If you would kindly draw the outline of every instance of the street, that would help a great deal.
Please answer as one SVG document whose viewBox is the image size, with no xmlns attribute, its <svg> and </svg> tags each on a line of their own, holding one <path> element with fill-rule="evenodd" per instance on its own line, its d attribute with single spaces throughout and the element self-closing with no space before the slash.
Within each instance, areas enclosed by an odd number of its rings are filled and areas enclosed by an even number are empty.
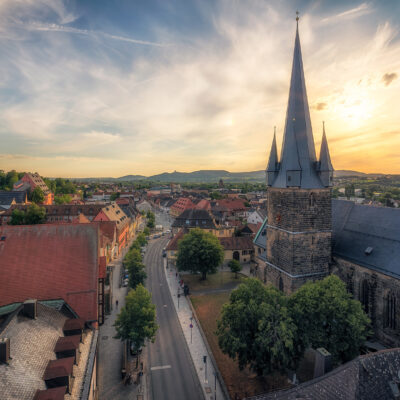
<svg viewBox="0 0 400 400">
<path fill-rule="evenodd" d="M 148 360 L 147 364 L 150 382 L 150 398 L 154 400 L 203 400 L 204 398 L 201 387 L 178 320 L 164 274 L 161 254 L 169 239 L 164 237 L 150 242 L 144 258 L 147 274 L 147 288 L 152 292 L 152 299 L 156 306 L 158 329 L 155 343 L 149 343 L 147 347 Z"/>
</svg>

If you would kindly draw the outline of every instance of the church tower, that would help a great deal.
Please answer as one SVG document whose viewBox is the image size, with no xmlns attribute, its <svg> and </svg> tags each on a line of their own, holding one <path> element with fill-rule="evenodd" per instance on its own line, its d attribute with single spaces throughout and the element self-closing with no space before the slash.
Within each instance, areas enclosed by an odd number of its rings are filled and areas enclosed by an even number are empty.
<svg viewBox="0 0 400 400">
<path fill-rule="evenodd" d="M 266 173 L 268 187 L 267 191 L 266 260 L 266 274 L 267 282 L 271 283 L 287 293 L 293 292 L 307 281 L 320 279 L 328 275 L 331 252 L 332 219 L 331 214 L 331 189 L 333 178 L 333 171 L 324 126 L 319 160 L 317 160 L 305 84 L 297 17 L 297 25 L 287 113 L 280 159 L 278 157 L 275 132 Z"/>
</svg>

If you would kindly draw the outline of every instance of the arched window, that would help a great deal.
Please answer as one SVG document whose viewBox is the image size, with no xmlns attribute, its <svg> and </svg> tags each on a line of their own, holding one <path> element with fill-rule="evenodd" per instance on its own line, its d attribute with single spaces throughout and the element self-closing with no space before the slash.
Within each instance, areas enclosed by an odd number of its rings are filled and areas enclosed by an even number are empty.
<svg viewBox="0 0 400 400">
<path fill-rule="evenodd" d="M 396 329 L 396 296 L 391 292 L 390 291 L 386 298 L 385 306 L 386 310 L 385 314 L 385 326 L 388 328 L 392 329 Z"/>
<path fill-rule="evenodd" d="M 363 306 L 366 313 L 368 314 L 369 312 L 369 284 L 367 280 L 366 279 L 362 281 L 361 288 L 361 293 L 360 300 Z"/>
<path fill-rule="evenodd" d="M 353 295 L 354 293 L 354 289 L 352 276 L 351 275 L 347 275 L 347 279 L 346 283 L 347 291 L 351 294 Z"/>
<path fill-rule="evenodd" d="M 279 279 L 279 289 L 280 291 L 284 291 L 284 286 L 283 281 L 281 276 Z"/>
</svg>

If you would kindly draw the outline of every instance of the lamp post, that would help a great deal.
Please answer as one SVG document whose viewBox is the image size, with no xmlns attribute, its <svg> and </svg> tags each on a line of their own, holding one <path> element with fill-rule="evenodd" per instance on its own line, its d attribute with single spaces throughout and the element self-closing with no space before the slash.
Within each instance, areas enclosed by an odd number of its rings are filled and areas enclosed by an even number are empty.
<svg viewBox="0 0 400 400">
<path fill-rule="evenodd" d="M 193 323 L 192 324 L 193 317 L 190 317 L 191 323 L 190 322 L 191 336 L 191 345 L 192 343 L 192 337 Z"/>
</svg>

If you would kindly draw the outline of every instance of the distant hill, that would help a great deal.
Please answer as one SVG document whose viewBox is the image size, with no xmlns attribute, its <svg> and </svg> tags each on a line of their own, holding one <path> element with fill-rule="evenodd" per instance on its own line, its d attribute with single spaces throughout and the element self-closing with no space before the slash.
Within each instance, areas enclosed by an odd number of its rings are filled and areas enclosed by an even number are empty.
<svg viewBox="0 0 400 400">
<path fill-rule="evenodd" d="M 75 179 L 81 181 L 112 182 L 133 181 L 144 180 L 165 183 L 217 183 L 221 179 L 227 183 L 241 183 L 245 182 L 254 183 L 261 183 L 265 182 L 265 170 L 252 171 L 248 172 L 231 172 L 224 170 L 198 170 L 200 171 L 186 172 L 181 172 L 175 171 L 170 173 L 166 172 L 146 177 L 142 175 L 128 175 L 117 178 L 106 177 L 102 178 L 89 178 Z M 348 170 L 338 170 L 333 173 L 336 178 L 349 177 L 371 177 L 371 178 L 384 176 L 384 174 L 368 174 L 356 171 Z"/>
</svg>

